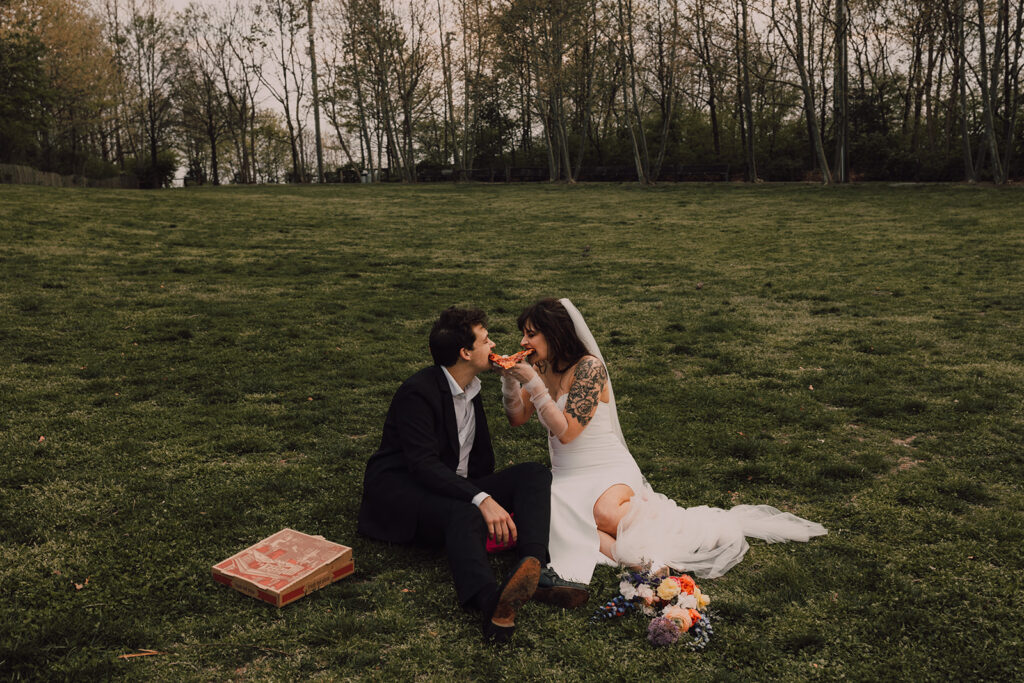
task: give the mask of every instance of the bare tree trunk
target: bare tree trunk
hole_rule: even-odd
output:
[[[833,52],[834,44],[817,37],[818,25],[815,20],[816,0],[809,0],[808,10],[807,39],[808,48],[816,48],[808,53],[808,73],[811,74],[812,84],[816,76],[818,83],[818,88],[816,92],[820,97],[820,105],[818,109],[818,127],[823,137],[828,129],[828,113],[833,108],[831,104],[832,96],[826,65],[829,57]],[[822,7],[823,16],[831,20],[827,11],[828,0],[824,0]],[[815,51],[817,58],[815,62]]]
[[[220,137],[220,131],[219,124],[213,117],[213,107],[211,106],[207,108],[210,113],[207,119],[206,126],[207,137],[211,152],[211,177],[212,183],[216,186],[220,185],[218,154],[217,148]]]
[[[572,174],[572,167],[570,155],[568,136],[565,120],[564,107],[559,106],[560,114],[558,119],[560,146],[562,157],[561,163],[564,169],[564,176],[567,182],[572,183],[576,182]]]
[[[966,42],[966,0],[959,0],[956,19],[957,25],[958,46],[957,53],[957,68],[959,76],[960,91],[959,95],[961,126],[961,136],[966,180],[971,183],[976,182],[977,176],[972,158],[972,150],[969,132],[967,102],[967,65]]]
[[[258,183],[260,175],[259,161],[257,153],[256,135],[256,107],[254,101],[249,100],[248,127],[249,161],[251,167],[250,174],[251,183]]]
[[[835,15],[835,32],[834,99],[834,118],[835,140],[834,167],[833,173],[835,181],[839,183],[847,183],[849,168],[848,148],[849,150],[847,109],[848,99],[848,68],[847,41],[849,14],[846,0],[836,0]]]
[[[929,127],[928,134],[928,145],[933,148],[941,148],[943,156],[947,156],[950,150],[948,133],[950,124],[948,110],[943,116],[943,112],[947,107],[946,97],[944,87],[947,81],[947,59],[949,34],[947,26],[943,20],[940,32],[936,58],[937,62],[936,68],[937,72],[932,80],[933,92],[929,97],[927,106]]]
[[[230,121],[229,128],[238,163],[237,182],[247,184],[256,182],[254,163],[254,144],[250,144],[251,121],[254,115],[254,103],[259,81],[256,66],[246,61],[252,57],[246,45],[252,34],[243,35],[242,31],[248,29],[250,23],[242,13],[244,9],[241,4],[234,4],[216,15],[216,43],[211,47],[216,53],[217,69],[227,100]]]
[[[325,182],[323,167],[323,156],[320,124],[319,97],[317,73],[317,66],[315,44],[315,34],[313,14],[313,0],[307,0],[309,55],[311,70],[311,80],[314,116],[315,140],[317,163],[318,183]]]
[[[746,162],[746,182],[757,182],[757,173],[755,151],[755,134],[753,122],[753,113],[749,61],[749,35],[748,0],[740,0],[742,15],[742,69],[743,109],[746,122],[745,156]]]
[[[275,41],[273,57],[276,67],[281,69],[274,79],[260,73],[262,82],[282,108],[288,133],[292,164],[292,182],[306,182],[305,168],[300,160],[299,141],[299,134],[296,129],[296,122],[299,118],[299,101],[302,96],[300,88],[301,81],[295,73],[295,43],[300,24],[297,0],[263,0],[268,13],[273,20],[273,24],[266,30],[273,30],[272,37]],[[293,113],[292,99],[294,93],[296,100]],[[293,84],[296,89],[293,93]]]
[[[636,61],[634,48],[632,0],[618,0],[617,5],[618,9],[619,31],[621,41],[620,48],[620,56],[624,78],[623,91],[623,106],[632,145],[635,164],[639,183],[647,184],[651,182],[649,171],[650,165],[646,137],[643,127],[643,122],[638,101],[636,82]]]
[[[802,0],[796,0],[791,4],[787,3],[787,7],[791,7],[793,11],[792,20],[793,37],[789,37],[778,14],[778,2],[771,0],[771,23],[793,61],[799,76],[799,81],[795,86],[802,94],[804,115],[810,145],[816,166],[821,171],[823,184],[832,184],[832,174],[825,153],[816,111],[814,85],[806,59],[804,21]]]
[[[469,170],[472,166],[475,152],[472,148],[475,142],[477,132],[476,127],[477,110],[475,96],[480,74],[478,69],[473,69],[471,65],[479,65],[479,46],[475,56],[471,52],[474,46],[474,41],[470,35],[470,18],[471,13],[477,16],[476,28],[477,42],[480,38],[479,33],[478,0],[460,0],[460,16],[462,31],[463,63],[463,114],[462,149],[461,158],[463,166],[461,170]],[[474,6],[470,9],[469,2],[474,2]]]
[[[569,154],[565,116],[565,80],[563,66],[565,55],[565,36],[566,28],[563,24],[565,17],[554,12],[559,6],[549,4],[545,27],[547,42],[546,61],[549,84],[549,109],[551,120],[550,130],[552,134],[552,142],[556,148],[553,153],[557,168],[556,179],[565,179],[571,181],[571,163]]]
[[[576,166],[570,168],[569,176],[572,182],[578,181],[584,158],[587,141],[590,133],[594,80],[594,72],[598,42],[598,28],[597,5],[596,0],[591,0],[589,7],[590,11],[585,28],[581,53],[582,67],[584,78],[582,101],[581,121]]]
[[[805,36],[803,18],[803,0],[795,0],[795,35],[794,39],[795,49],[795,60],[799,75],[808,129],[817,163],[822,175],[823,184],[832,184],[832,179],[830,169],[825,153],[816,113],[812,78],[808,72],[804,44]]]
[[[955,125],[958,118],[959,104],[959,80],[961,76],[957,64],[958,46],[956,30],[956,8],[953,3],[944,9],[945,18],[943,34],[944,48],[942,55],[944,64],[947,57],[951,58],[950,69],[950,83],[944,106],[945,110],[942,129],[943,145],[944,150],[948,155],[954,147],[956,134]],[[940,76],[939,83],[943,82]]]
[[[552,123],[549,115],[542,116],[543,129],[545,137],[549,171],[549,180],[553,182],[559,179],[560,175],[560,171],[554,149],[555,146],[551,128],[552,128]]]
[[[990,86],[988,81],[989,75],[988,55],[986,41],[986,34],[984,0],[977,0],[980,61],[980,72],[979,82],[981,87],[982,111],[985,138],[987,146],[987,151],[991,158],[991,168],[993,180],[998,183],[1003,178],[1003,174],[997,140],[996,142],[993,108]]]
[[[451,59],[451,33],[444,30],[441,0],[438,0],[438,27],[440,39],[440,52],[442,67],[443,91],[443,99],[444,158],[447,162],[448,157],[449,141],[451,145],[451,151],[453,155],[453,166],[458,169],[462,168],[460,152],[460,147],[457,140],[454,107],[453,78]]]
[[[693,19],[695,34],[694,46],[699,58],[708,82],[708,95],[706,100],[711,128],[713,149],[716,157],[721,153],[721,138],[718,111],[718,81],[716,72],[712,41],[712,27],[709,22],[707,14],[708,10],[706,0],[701,0],[693,6]]]
[[[525,56],[522,60],[522,67],[523,73],[521,82],[525,85],[522,95],[522,150],[531,154],[533,150],[532,138],[535,92],[530,86],[531,79],[536,77],[535,65]]]
[[[914,94],[918,89],[920,78],[922,55],[922,35],[923,30],[921,27],[922,19],[918,17],[913,29],[912,58],[906,81],[906,88],[904,92],[904,98],[901,130],[904,136],[908,134],[911,127],[911,113]]]
[[[1020,79],[1022,66],[1022,34],[1024,34],[1024,3],[1018,1],[1012,27],[1008,0],[1003,0],[1002,11],[1006,27],[1006,41],[1003,77],[1004,111],[1006,112],[1004,126],[1004,148],[1002,170],[1002,177],[997,181],[1004,185],[1008,180],[1015,147],[1014,140],[1020,109]]]
[[[359,45],[353,34],[355,29],[350,29],[349,36],[350,40],[349,49],[351,60],[352,77],[355,94],[357,115],[359,120],[360,138],[361,146],[365,146],[365,151],[363,162],[369,174],[368,179],[372,182],[375,178],[375,168],[370,137],[369,124],[365,101],[361,66],[357,58],[357,53],[359,49]]]
[[[664,22],[665,18],[658,8],[657,28],[659,96],[662,122],[655,164],[651,170],[651,177],[656,180],[660,177],[668,147],[670,130],[675,111],[678,64],[680,21],[678,0],[671,0],[671,14],[668,28]]]
[[[931,97],[933,81],[937,58],[937,52],[935,42],[934,22],[930,19],[928,25],[928,35],[927,56],[924,79],[921,89],[917,96],[915,108],[914,124],[911,145],[911,150],[916,150],[919,142],[922,125],[922,111],[924,120],[926,144],[931,148],[934,146],[933,127],[934,114]]]
[[[164,140],[170,121],[171,103],[169,94],[174,76],[170,50],[171,35],[167,21],[159,12],[153,0],[148,0],[140,7],[135,1],[130,4],[131,15],[126,36],[125,48],[133,68],[128,71],[131,85],[138,94],[140,110],[138,119],[142,129],[140,143],[145,145],[145,150],[136,150],[149,155],[148,179],[152,187],[159,187],[162,181],[157,164],[160,144]]]
[[[327,104],[327,117],[332,127],[334,128],[336,136],[349,165],[355,167],[355,162],[349,144],[346,143],[344,133],[341,127],[341,118],[336,111],[336,107],[332,101],[328,99]]]

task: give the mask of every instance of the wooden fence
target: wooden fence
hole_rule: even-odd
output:
[[[436,167],[419,169],[417,178],[419,182],[463,181],[492,182],[542,182],[550,180],[550,172],[545,168],[522,168],[512,167],[463,170]],[[730,168],[728,164],[665,164],[656,180],[673,182],[690,181],[730,181]],[[605,166],[583,167],[579,173],[579,181],[602,182],[629,182],[637,180],[636,166],[618,165],[616,166]]]
[[[39,185],[58,187],[86,187],[120,189],[135,189],[139,188],[138,179],[133,175],[125,175],[102,179],[95,179],[77,175],[62,175],[54,173],[39,171],[33,168],[24,166],[7,164],[0,164],[0,184],[16,184]]]

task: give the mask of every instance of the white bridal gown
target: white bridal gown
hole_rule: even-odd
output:
[[[707,578],[720,576],[741,560],[749,547],[745,535],[769,541],[804,541],[827,532],[823,526],[766,505],[742,505],[726,510],[704,506],[685,508],[651,489],[622,440],[613,403],[599,403],[593,418],[578,437],[566,445],[549,434],[549,448],[553,475],[549,548],[551,565],[562,578],[589,584],[596,564],[640,565],[650,562],[655,569],[666,566]],[[611,486],[620,483],[630,486],[635,493],[629,511],[620,524],[614,549],[615,563],[602,554],[593,513],[594,502]],[[556,404],[563,410],[567,395],[561,395]]]

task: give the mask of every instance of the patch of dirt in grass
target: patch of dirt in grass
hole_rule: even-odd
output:
[[[895,467],[890,471],[893,473],[906,471],[915,467],[924,461],[913,459],[907,456],[904,456],[899,458]]]

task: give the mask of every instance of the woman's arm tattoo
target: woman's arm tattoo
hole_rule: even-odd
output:
[[[586,426],[594,415],[601,392],[607,379],[607,372],[605,366],[598,360],[594,358],[584,358],[577,365],[574,372],[574,381],[568,393],[565,412],[568,416],[573,418],[582,426]]]

